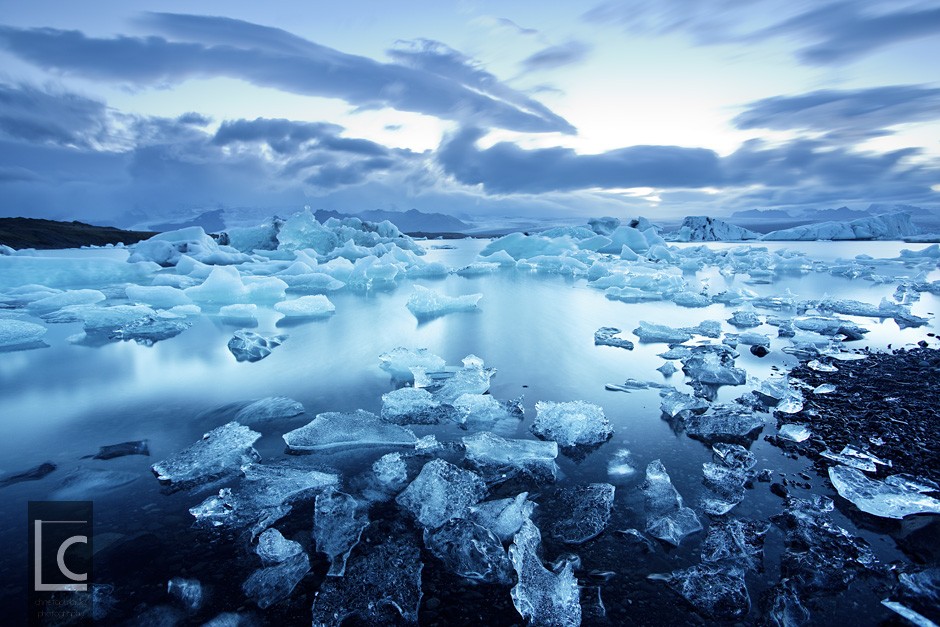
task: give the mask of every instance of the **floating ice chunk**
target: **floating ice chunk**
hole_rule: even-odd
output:
[[[335,306],[324,294],[302,296],[298,298],[277,303],[274,307],[277,311],[288,317],[305,318],[321,318],[331,316],[335,311]]]
[[[782,438],[796,442],[803,442],[812,436],[812,431],[804,425],[798,424],[782,424],[778,430],[778,435]]]
[[[608,524],[615,493],[615,486],[605,483],[593,483],[586,485],[580,485],[559,489],[556,494],[557,507],[553,509],[553,513],[557,513],[549,532],[555,538],[567,544],[582,544],[600,535]]]
[[[647,517],[646,532],[652,536],[678,546],[683,538],[702,529],[702,525],[693,510],[684,506],[682,498],[673,485],[669,476],[660,460],[653,460],[646,469],[646,478],[641,487],[645,498]]]
[[[686,417],[684,422],[687,435],[708,442],[745,439],[755,435],[763,428],[764,422],[763,418],[747,407],[734,403],[712,405],[707,411],[701,414],[693,414]]]
[[[10,256],[0,255],[0,289],[36,284],[52,288],[57,287],[73,288],[86,286],[99,288],[103,286],[124,283],[147,283],[160,268],[156,263],[129,264],[121,260],[87,256],[59,256],[53,257],[16,255]]]
[[[252,322],[256,320],[258,306],[254,304],[233,304],[220,307],[219,312],[220,317],[232,320]]]
[[[19,347],[32,347],[38,345],[47,331],[46,327],[42,325],[24,321],[12,319],[4,319],[0,318],[0,349],[7,349]]]
[[[217,303],[222,304],[247,302],[249,291],[243,282],[237,268],[229,266],[218,266],[213,268],[207,278],[199,285],[183,290],[186,296],[197,303]]]
[[[229,349],[238,361],[256,362],[270,355],[274,348],[282,344],[287,339],[287,335],[266,336],[246,329],[242,329],[235,332],[227,345]]]
[[[248,299],[257,302],[275,302],[284,298],[288,287],[287,283],[275,277],[253,276],[246,276],[243,281],[248,293]]]
[[[429,551],[442,561],[448,570],[462,577],[492,583],[509,584],[511,579],[512,566],[500,540],[494,533],[479,524],[463,518],[456,518],[448,521],[436,529],[424,530],[424,542]]]
[[[674,571],[668,575],[652,575],[651,578],[665,580],[668,585],[688,602],[700,613],[710,619],[721,621],[734,621],[747,615],[750,610],[750,600],[745,581],[745,571],[737,567],[723,567],[701,564],[682,570]]]
[[[744,471],[749,471],[756,465],[757,461],[755,456],[742,446],[735,444],[718,442],[712,446],[714,460],[729,468]]]
[[[486,261],[477,261],[468,265],[467,265],[456,270],[455,274],[466,277],[486,275],[487,274],[492,274],[500,269],[500,264]]]
[[[380,367],[391,375],[394,379],[404,382],[413,382],[414,378],[411,368],[419,367],[429,371],[440,371],[447,365],[445,360],[429,352],[427,348],[413,350],[399,347],[379,356]]]
[[[399,426],[386,423],[373,414],[362,410],[351,413],[330,412],[318,414],[309,424],[284,434],[283,437],[290,451],[331,451],[351,448],[374,447],[410,447],[415,445],[417,439],[412,431]]]
[[[431,393],[422,388],[404,387],[382,395],[382,401],[381,418],[387,422],[400,425],[415,424],[437,425],[448,416],[448,410],[441,403],[434,399]]]
[[[80,305],[93,304],[104,301],[106,297],[103,293],[98,290],[90,289],[75,289],[58,293],[35,300],[29,303],[27,307],[31,312],[40,313],[45,313],[57,310],[70,305]]]
[[[303,552],[275,565],[260,569],[251,574],[242,586],[244,593],[256,603],[260,609],[265,609],[290,596],[296,586],[310,570],[310,565],[308,555]]]
[[[733,241],[752,240],[760,238],[760,234],[745,228],[737,226],[721,220],[704,216],[686,216],[681,224],[676,236],[676,240],[681,242],[700,241]]]
[[[628,449],[620,449],[614,453],[608,463],[607,470],[610,477],[623,478],[633,476],[637,471],[633,465],[632,454]]]
[[[668,388],[659,392],[662,398],[660,408],[663,413],[673,418],[686,416],[691,413],[705,411],[709,406],[708,402],[696,397],[682,393],[672,388]]]
[[[125,290],[126,296],[129,301],[148,305],[155,308],[168,309],[173,307],[192,304],[191,298],[182,290],[175,287],[164,285],[154,285],[150,286],[130,285]]]
[[[0,488],[2,488],[26,481],[32,481],[41,479],[56,470],[57,464],[50,462],[45,462],[25,471],[6,473],[0,476]]]
[[[762,571],[764,537],[768,529],[768,524],[732,519],[714,521],[709,528],[708,533],[702,545],[701,558],[705,563],[739,567],[749,571]]]
[[[490,395],[484,394],[461,394],[453,403],[458,423],[465,428],[469,425],[493,425],[504,420],[517,420],[522,419],[524,415],[521,398],[505,402],[500,402]]]
[[[308,272],[300,274],[286,274],[282,272],[278,274],[278,278],[284,281],[288,286],[287,290],[293,292],[333,292],[342,289],[347,284],[323,272]]]
[[[286,397],[267,397],[250,403],[238,411],[235,415],[234,420],[242,424],[265,423],[295,417],[305,412],[303,405],[297,401]]]
[[[868,478],[859,470],[845,466],[833,466],[828,469],[830,480],[840,496],[850,501],[862,511],[879,517],[900,519],[912,514],[929,513],[940,514],[940,501],[908,487],[896,485]]]
[[[619,219],[615,217],[603,216],[605,217],[592,218],[587,221],[589,228],[595,233],[599,235],[610,235],[621,223]]]
[[[316,627],[338,627],[350,616],[357,615],[367,624],[390,624],[389,611],[399,612],[406,622],[417,623],[422,592],[421,587],[421,574],[423,569],[419,548],[407,535],[393,535],[374,543],[360,543],[349,559],[344,578],[327,578],[316,594],[312,609],[312,624]]]
[[[146,440],[124,442],[116,444],[101,446],[97,454],[85,456],[87,458],[106,460],[132,455],[137,455],[150,456],[148,439]]]
[[[384,455],[374,462],[372,466],[372,470],[380,484],[386,488],[393,491],[402,490],[407,482],[407,468],[402,458],[400,453],[389,453]]]
[[[528,492],[524,492],[514,497],[482,502],[470,507],[468,518],[492,532],[503,542],[511,540],[513,536],[530,517],[535,507],[535,503],[527,500]]]
[[[496,373],[495,369],[484,367],[482,360],[475,356],[469,355],[463,359],[462,368],[431,372],[421,367],[416,367],[412,369],[415,379],[415,387],[426,388],[431,391],[437,401],[452,405],[462,394],[483,394],[488,391],[491,379]]]
[[[499,238],[491,242],[479,253],[482,258],[502,250],[517,260],[543,255],[556,255],[566,251],[570,251],[576,249],[576,242],[568,236],[553,238],[548,238],[537,235],[526,235],[522,233],[516,232]]]
[[[433,529],[453,518],[464,517],[470,507],[484,498],[486,494],[486,488],[482,479],[475,473],[461,469],[441,459],[434,459],[425,464],[420,473],[396,499],[399,505],[412,514],[423,527]]]
[[[514,537],[508,553],[517,577],[517,582],[510,592],[515,608],[532,625],[552,625],[560,627],[576,627],[581,624],[581,610],[577,580],[573,573],[573,565],[569,561],[557,575],[545,568],[539,557],[541,542],[541,535],[538,529],[530,520],[526,520]]]
[[[634,350],[634,343],[624,338],[615,337],[622,331],[620,329],[612,327],[602,327],[594,333],[594,341],[595,345],[603,345],[622,348],[629,350]]]
[[[369,523],[367,512],[361,511],[359,502],[350,495],[332,489],[328,489],[316,497],[313,535],[318,551],[327,555],[330,561],[328,576],[339,577],[344,576],[348,555],[359,542],[362,533]]]
[[[876,472],[878,465],[891,467],[892,463],[881,459],[874,455],[868,452],[860,450],[850,445],[846,445],[840,453],[834,453],[828,450],[822,451],[821,456],[836,462],[867,472]]]
[[[641,342],[648,343],[681,343],[690,340],[693,336],[693,332],[685,328],[677,328],[641,321],[640,326],[632,331],[638,337]]]
[[[558,444],[554,442],[514,439],[506,439],[489,432],[482,432],[462,439],[466,452],[466,458],[475,467],[484,472],[487,478],[504,480],[521,473],[541,481],[551,481],[555,479],[557,468],[555,461],[558,454]]]
[[[287,540],[277,529],[269,528],[259,535],[255,551],[265,565],[271,565],[283,562],[297,555],[303,554],[303,548],[298,542],[291,540]]]
[[[732,317],[728,320],[729,324],[741,328],[751,328],[759,326],[762,324],[760,318],[755,313],[750,311],[740,310],[733,312]]]
[[[807,331],[811,331],[826,336],[830,336],[843,335],[846,340],[858,340],[863,339],[864,335],[868,333],[868,329],[863,328],[850,321],[835,317],[830,318],[815,316],[806,317],[794,318],[793,323],[796,328]]]
[[[735,358],[737,354],[731,349],[723,345],[707,345],[692,347],[690,356],[682,360],[684,373],[698,383],[717,386],[726,385],[743,385],[746,381],[746,371],[740,368],[735,367]]]
[[[420,320],[433,318],[456,312],[475,311],[479,309],[478,304],[483,294],[470,294],[454,297],[442,294],[419,285],[415,285],[414,290],[407,303],[408,309]]]
[[[167,593],[179,601],[188,612],[192,613],[198,611],[201,607],[205,597],[202,584],[199,580],[175,577],[169,580],[167,584]]]
[[[682,291],[671,295],[670,298],[677,306],[692,308],[701,308],[709,306],[712,304],[711,298],[706,294],[689,291]]]
[[[670,361],[668,361],[655,370],[660,372],[663,376],[667,378],[672,376],[679,369]]]
[[[151,467],[158,480],[177,489],[205,482],[235,473],[245,464],[256,461],[260,458],[252,445],[262,435],[234,421],[207,432],[201,440]]]
[[[220,241],[242,252],[251,253],[257,250],[275,250],[278,246],[278,233],[285,220],[274,216],[255,226],[230,228],[221,234]]]
[[[181,316],[168,312],[161,311],[133,319],[111,330],[106,334],[109,339],[116,340],[135,341],[140,344],[150,346],[156,342],[174,337],[190,327],[191,323],[187,321]],[[88,319],[86,319],[86,337],[100,335],[106,329],[88,329]]]
[[[227,246],[221,246],[200,227],[196,226],[162,233],[133,245],[131,254],[127,261],[134,263],[144,261],[154,262],[165,267],[177,265],[183,253],[205,264],[235,264],[250,261],[251,257]]]
[[[488,255],[481,255],[478,257],[480,261],[499,264],[501,266],[507,267],[516,265],[516,260],[505,250],[501,249]]]
[[[601,407],[584,401],[558,402],[539,401],[536,405],[537,416],[531,428],[532,432],[541,438],[556,441],[561,447],[590,446],[607,441],[613,434],[612,428]]]
[[[104,493],[127,485],[137,480],[139,476],[135,473],[120,471],[91,468],[77,468],[64,477],[59,486],[50,496],[54,500],[83,500],[90,499]]]
[[[745,498],[745,484],[747,480],[747,473],[743,470],[716,463],[706,462],[703,466],[703,482],[708,492],[703,496],[702,507],[706,513],[718,516],[726,514]]]

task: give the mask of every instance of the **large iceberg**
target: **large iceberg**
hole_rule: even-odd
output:
[[[761,239],[770,241],[779,240],[883,240],[901,239],[908,236],[917,235],[920,231],[911,221],[911,214],[902,212],[857,219],[849,222],[825,222],[800,226],[774,231],[763,235]]]
[[[251,261],[251,257],[242,253],[236,249],[226,246],[221,246],[198,225],[178,230],[161,233],[132,246],[132,253],[128,259],[129,262],[151,261],[165,267],[177,265],[184,254],[202,263],[213,265],[229,265]]]
[[[745,228],[740,227],[715,218],[703,216],[687,216],[683,221],[676,235],[676,240],[684,242],[697,241],[733,241],[752,240],[760,238],[760,234]]]

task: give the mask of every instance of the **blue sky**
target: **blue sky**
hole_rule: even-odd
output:
[[[73,2],[0,0],[0,214],[89,220],[126,225],[170,220],[221,207],[239,221],[309,206],[344,211],[410,208],[476,216],[586,216],[604,214],[672,218],[690,214],[726,215],[744,209],[866,207],[870,203],[940,205],[940,77],[934,60],[940,57],[940,3],[892,1],[664,0],[654,3],[631,0],[578,3],[377,1],[309,2]]]

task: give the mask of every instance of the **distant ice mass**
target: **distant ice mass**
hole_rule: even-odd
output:
[[[718,219],[704,216],[688,216],[683,221],[676,236],[676,240],[684,242],[697,241],[739,241],[759,239],[760,234],[745,228],[740,227]]]
[[[896,240],[920,234],[919,228],[913,224],[909,213],[901,212],[857,219],[846,222],[824,222],[799,226],[767,233],[761,239],[769,241],[828,240]]]

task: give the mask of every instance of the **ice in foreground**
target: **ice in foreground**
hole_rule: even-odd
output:
[[[436,528],[453,518],[464,517],[471,506],[482,500],[486,495],[486,487],[482,479],[474,473],[457,467],[441,459],[435,459],[426,463],[419,474],[403,492],[396,499],[398,504],[413,515],[420,525],[428,529]]]
[[[287,335],[266,336],[249,330],[242,329],[235,332],[227,345],[229,349],[239,362],[243,361],[256,362],[270,355],[274,348],[282,344],[287,339]]]
[[[533,625],[549,625],[561,627],[575,627],[581,624],[581,610],[578,585],[570,562],[565,565],[559,573],[554,573],[545,568],[539,556],[541,544],[541,535],[538,529],[530,520],[526,520],[515,536],[509,551],[510,558],[517,575],[517,582],[511,591],[513,603],[519,613]]]
[[[356,499],[350,495],[332,489],[328,489],[316,497],[313,536],[316,542],[317,550],[327,555],[330,560],[330,567],[327,576],[340,577],[344,575],[348,556],[351,550],[358,544],[363,531],[369,523],[367,512],[360,511],[360,505]]]
[[[609,520],[615,493],[615,486],[605,483],[593,483],[586,485],[575,486],[559,489],[557,493],[557,505],[555,509],[560,515],[551,527],[550,535],[567,544],[582,544],[602,533],[606,527]]]
[[[924,494],[913,486],[901,481],[892,481],[893,477],[881,481],[868,478],[859,470],[844,465],[830,467],[828,472],[830,480],[840,496],[850,501],[862,511],[879,517],[900,519],[913,514],[929,513],[940,514],[940,501]]]
[[[466,458],[474,466],[483,472],[487,478],[506,479],[521,473],[540,481],[551,481],[555,479],[557,468],[555,461],[558,454],[557,442],[514,439],[506,439],[489,432],[482,432],[462,439],[466,450]]]
[[[262,435],[236,422],[231,422],[207,433],[193,445],[152,466],[152,471],[161,482],[177,489],[205,482],[224,476],[236,473],[242,465],[257,461],[260,457],[252,445]]]
[[[536,405],[537,416],[531,428],[532,432],[543,439],[553,440],[563,447],[573,447],[581,445],[591,446],[607,441],[613,434],[612,428],[601,407],[584,401],[558,402],[539,401]]]
[[[286,433],[282,436],[289,449],[294,452],[325,451],[365,447],[403,447],[414,446],[417,440],[413,432],[402,427],[384,422],[372,413],[361,410],[351,413],[329,412],[318,414],[313,421],[304,426]]]
[[[665,580],[667,584],[687,601],[699,612],[708,618],[720,621],[732,621],[746,616],[750,609],[750,600],[746,586],[743,569],[736,567],[723,567],[701,564],[683,570],[675,571],[668,575],[654,575],[650,578]]]
[[[273,566],[265,567],[255,571],[243,584],[243,590],[247,596],[255,601],[259,608],[264,609],[290,596],[296,586],[310,570],[310,565],[308,555],[302,551]]]
[[[442,294],[416,284],[414,290],[407,303],[408,309],[420,320],[429,319],[455,312],[472,311],[478,310],[478,301],[482,298],[482,294],[471,294],[454,297]]]
[[[46,327],[42,325],[24,321],[11,319],[0,319],[0,349],[22,346],[24,347],[36,344],[40,342],[47,331]]]
[[[511,564],[499,538],[487,528],[463,518],[456,518],[448,521],[438,528],[424,531],[424,545],[452,572],[465,578],[493,583],[510,584]]]
[[[472,506],[469,511],[469,519],[490,530],[503,542],[511,540],[513,536],[530,517],[535,507],[535,503],[527,500],[528,493],[524,492],[514,497],[482,502]]]
[[[301,296],[295,299],[283,301],[275,304],[274,308],[279,312],[288,317],[301,318],[321,318],[331,316],[335,311],[335,306],[325,295],[320,294],[314,295]]]
[[[648,519],[645,531],[652,536],[678,546],[683,538],[702,529],[702,525],[693,510],[684,506],[682,498],[673,485],[669,476],[660,460],[655,460],[647,466],[645,482],[640,486],[644,494]]]
[[[317,627],[339,627],[347,617],[356,615],[368,624],[390,624],[389,611],[399,613],[407,622],[416,623],[422,594],[421,585],[422,564],[419,547],[405,534],[393,534],[380,542],[359,544],[349,559],[344,578],[328,578],[317,592],[312,608],[312,626]]]

